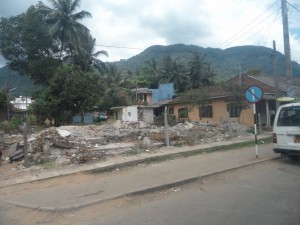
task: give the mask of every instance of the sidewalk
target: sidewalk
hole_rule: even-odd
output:
[[[194,181],[213,174],[246,166],[270,160],[279,157],[272,152],[272,144],[259,145],[259,157],[255,158],[255,146],[245,148],[225,151],[218,151],[207,154],[198,154],[191,157],[182,157],[175,160],[169,160],[162,163],[156,163],[145,166],[136,166],[134,169],[123,172],[106,174],[98,173],[95,175],[87,174],[84,182],[77,181],[76,185],[72,184],[72,177],[68,177],[70,180],[61,186],[52,186],[19,194],[10,198],[7,202],[21,206],[45,211],[68,210],[79,208],[98,203],[123,197],[131,196],[154,191],[162,190]],[[190,146],[178,148],[174,147],[164,148],[155,153],[142,155],[116,158],[110,161],[90,165],[82,166],[78,168],[69,168],[57,171],[51,171],[42,173],[37,176],[32,176],[20,178],[12,181],[1,181],[1,187],[14,184],[27,182],[85,171],[96,170],[105,170],[117,168],[130,165],[136,165],[149,160],[156,160],[165,157],[169,157],[184,153],[194,153],[202,149],[219,146],[220,150],[224,146],[234,143],[229,141],[197,146]],[[246,140],[237,140],[233,142],[235,143],[242,142]],[[262,135],[260,138],[266,137]]]
[[[105,161],[100,162],[92,164],[71,165],[66,167],[55,169],[56,170],[51,169],[37,172],[29,170],[23,171],[17,171],[14,176],[10,177],[5,177],[0,180],[0,188],[13,185],[57,177],[73,174],[75,173],[93,170],[102,171],[106,171],[125,166],[133,166],[146,161],[150,161],[179,156],[183,156],[191,154],[195,154],[209,148],[227,146],[232,144],[245,142],[248,141],[254,141],[254,136],[245,138],[233,141],[224,141],[207,144],[179,147],[174,147],[174,146],[159,148],[156,152],[142,153],[137,155],[123,156],[112,157]],[[272,135],[268,133],[266,134],[258,136],[258,140],[266,138]],[[255,151],[253,154],[255,155]]]

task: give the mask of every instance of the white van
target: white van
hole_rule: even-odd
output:
[[[286,155],[293,158],[298,158],[300,155],[300,103],[289,103],[279,107],[276,113],[273,126],[273,141],[274,145],[273,150],[276,153],[281,153],[282,155]]]

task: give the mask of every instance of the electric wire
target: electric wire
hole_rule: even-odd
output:
[[[293,7],[296,11],[300,12],[300,10],[295,6],[289,2],[287,1],[288,4]]]
[[[125,47],[121,46],[107,45],[98,45],[100,44],[94,46],[98,46],[110,48],[117,48],[124,49],[139,50],[145,50],[145,49],[134,47]]]
[[[274,19],[269,23],[262,27],[256,32],[250,36],[242,42],[240,43],[243,44],[247,41],[260,34],[261,34],[261,37],[262,36],[260,40],[259,40],[257,45],[259,45],[259,43],[261,43],[263,39],[266,39],[265,42],[266,45],[267,40],[266,35],[260,33],[262,32],[260,31],[268,31],[268,35],[267,36],[269,36],[271,32],[271,29],[265,29],[271,26],[273,24],[278,20],[281,18],[280,9],[278,9]]]
[[[247,33],[253,29],[253,25],[255,27],[257,23],[258,22],[256,22],[259,18],[261,23],[273,14],[273,12],[265,18],[261,20],[260,18],[264,16],[265,16],[266,12],[267,12],[273,7],[276,5],[277,1],[274,1],[269,7],[256,17],[249,23],[241,29],[234,34],[221,45],[220,48],[226,48],[224,47],[228,46],[234,42],[237,38],[237,36],[242,36],[241,33]]]

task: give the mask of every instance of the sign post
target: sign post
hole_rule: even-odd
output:
[[[256,103],[260,101],[263,97],[263,92],[261,88],[257,86],[251,86],[247,88],[246,87],[245,93],[245,97],[247,101],[253,104],[254,123],[255,143],[255,146],[256,158],[258,158],[258,153],[257,136],[257,122],[256,107]]]

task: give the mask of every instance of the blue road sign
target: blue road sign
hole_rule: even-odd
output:
[[[261,88],[257,86],[248,86],[250,87],[246,88],[245,93],[245,97],[248,102],[252,103],[256,103],[260,101],[263,97],[263,92]]]

